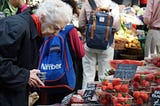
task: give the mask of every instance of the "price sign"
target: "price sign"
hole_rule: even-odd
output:
[[[114,77],[115,78],[128,79],[132,79],[135,74],[137,69],[137,65],[135,64],[119,64],[115,72]]]
[[[131,7],[128,7],[124,9],[124,12],[127,14],[131,12]]]
[[[72,97],[74,93],[70,93],[70,94],[64,97],[61,102],[62,104],[66,104],[66,105],[70,103],[71,97]]]
[[[96,84],[91,84],[93,83],[89,84],[88,82],[87,87],[87,89],[85,91],[83,95],[83,99],[86,101],[91,101],[94,94],[95,94]]]
[[[160,91],[159,90],[155,90],[152,94],[151,96],[152,100],[152,106],[160,106]]]

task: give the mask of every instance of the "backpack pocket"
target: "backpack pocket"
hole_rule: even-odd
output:
[[[106,26],[96,25],[96,29],[93,31],[93,35],[91,35],[92,29],[92,25],[89,25],[87,29],[87,30],[86,36],[87,46],[91,48],[105,50],[109,47],[108,46],[112,44],[114,39],[114,35],[112,29],[112,27]],[[91,37],[92,36],[94,37]]]
[[[48,50],[46,50],[44,51],[42,59],[40,65],[39,70],[40,68],[41,72],[46,72],[46,81],[54,81],[58,80],[63,77],[65,72],[64,59],[63,59],[64,57],[62,53],[63,53],[62,46],[61,48],[60,44],[57,44],[60,42],[60,39],[57,37],[52,38],[56,40],[53,40],[58,42],[58,43],[54,42],[54,46],[52,43],[51,46],[49,46]]]

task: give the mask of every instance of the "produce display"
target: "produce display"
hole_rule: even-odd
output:
[[[158,67],[160,67],[160,54],[151,54],[151,56],[149,57],[145,57],[145,59],[144,59],[147,63],[148,64],[152,64]]]
[[[84,105],[88,104],[91,105],[110,106],[152,106],[154,100],[154,104],[157,103],[158,103],[160,91],[160,69],[158,68],[154,68],[147,66],[149,65],[144,64],[144,61],[130,60],[111,60],[111,64],[115,69],[108,70],[112,73],[111,75],[105,74],[107,76],[103,79],[101,79],[101,81],[90,82],[90,84],[95,84],[96,86],[96,88],[94,92],[95,93],[91,100],[89,101],[85,101],[85,99],[83,97],[85,91],[84,89],[80,90],[76,91],[78,92],[72,96],[71,101],[70,99],[71,104],[79,104]],[[118,64],[137,64],[139,68],[131,79],[126,79],[114,78],[114,74],[113,71],[115,72],[118,70],[115,70]]]
[[[131,95],[127,94],[118,93],[116,94],[112,94],[112,100],[113,106],[131,106],[133,98]]]
[[[106,79],[103,81],[102,82],[102,91],[108,92],[109,94],[109,92],[114,93],[128,93],[129,89],[129,81],[127,80],[122,80],[119,78],[114,78],[112,79]]]
[[[155,72],[153,71],[145,71],[143,72],[137,72],[132,80],[133,90],[142,90],[149,91],[150,89],[150,85],[151,87],[152,82],[154,82],[155,76],[153,73]]]
[[[133,91],[133,95],[134,99],[133,104],[136,106],[145,106],[143,105],[148,104],[149,100],[150,92],[144,91]]]
[[[131,33],[135,34],[136,32],[133,31],[135,30],[128,30],[124,33],[126,34],[121,34],[121,32],[119,32],[115,33],[115,49],[119,50],[122,49],[122,50],[126,48],[138,49],[142,49],[141,46],[141,44],[139,40],[138,41],[138,36],[136,35],[132,35]]]
[[[141,19],[142,16],[143,18],[144,10],[145,9],[138,7],[140,6],[135,6],[131,7],[124,7],[121,12],[120,14],[121,16],[120,20],[121,24],[119,31],[115,33],[115,49],[118,50],[123,50],[127,48],[131,48],[136,50],[136,49],[140,50],[142,49],[142,45],[139,39],[140,38],[145,36],[143,32],[143,34],[138,31],[137,29],[137,25],[144,25],[144,24]]]
[[[126,59],[124,60],[110,60],[110,66],[114,69],[116,69],[119,64],[138,64],[136,65],[141,66],[145,63],[143,61],[133,60]]]

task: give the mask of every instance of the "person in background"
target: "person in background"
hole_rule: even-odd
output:
[[[17,10],[18,9],[13,6],[12,5],[10,2],[10,0],[0,0],[0,12],[2,12],[5,16],[5,17],[13,15],[15,15],[17,11]]]
[[[138,5],[139,4],[139,0],[111,0],[114,2],[120,5],[123,5],[127,7],[129,6]]]
[[[114,48],[115,47],[111,46],[106,50],[100,50],[89,48],[86,44],[84,45],[85,49],[85,55],[82,59],[83,71],[83,82],[82,87],[84,90],[87,86],[88,81],[89,82],[93,82],[95,78],[96,72],[96,66],[98,62],[98,79],[104,78],[106,71],[107,70],[111,68],[109,62],[109,61],[113,59],[114,53]],[[111,13],[114,19],[113,27],[114,27],[118,30],[120,25],[119,14],[119,8],[118,4],[115,3],[110,0],[95,0],[97,7],[110,7],[108,8],[112,9]],[[79,27],[83,29],[80,31],[86,30],[84,29],[89,20],[90,13],[92,10],[92,9],[88,1],[89,0],[86,0],[86,1],[81,10],[79,18]]]
[[[159,19],[160,15],[160,7],[159,9],[160,4],[160,0],[147,0],[147,4],[145,12],[143,18],[144,22],[148,27],[149,29],[146,37],[145,50],[144,57],[150,57],[150,54],[159,53],[160,53],[160,42],[159,44],[160,38],[160,17]]]
[[[4,1],[0,1],[0,12],[1,14],[0,15],[4,16],[1,18],[8,16],[10,16],[23,12],[23,11],[28,9],[28,7],[25,1],[26,0],[2,0]]]
[[[10,3],[16,8],[18,8],[17,12],[16,13],[16,14],[21,13],[27,9],[28,7],[24,0],[10,0]]]
[[[37,69],[38,65],[39,57],[39,50],[41,45],[43,41],[43,37],[50,35],[56,35],[65,25],[71,21],[72,11],[71,7],[67,4],[59,0],[45,0],[45,1],[41,3],[36,11],[36,13],[31,15],[29,11],[25,11],[19,14],[13,16],[9,16],[0,20],[0,41],[1,39],[0,46],[0,100],[0,106],[28,106],[28,101],[29,87],[33,87],[38,88],[44,85],[40,79],[39,79],[37,75],[41,71]]]
[[[77,2],[74,0],[62,0],[62,1],[67,3],[71,6],[73,10],[73,14],[77,14],[78,17],[79,15],[79,11],[77,6]]]
[[[76,28],[78,27],[73,28],[69,33],[69,36],[67,36],[67,41],[69,45],[69,47],[71,54],[74,68],[76,75],[76,85],[75,90],[77,90],[82,88],[82,74],[83,70],[82,65],[82,58],[85,54],[84,46],[83,43],[84,43],[81,39],[81,34]],[[77,14],[78,17],[79,15],[79,11],[77,9],[77,2],[74,0],[61,0],[67,3],[71,6],[73,10],[73,14]]]
[[[146,7],[147,3],[147,0],[140,0],[140,7]]]

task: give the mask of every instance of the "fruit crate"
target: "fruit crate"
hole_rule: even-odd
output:
[[[127,42],[124,40],[115,39],[115,43],[114,48],[116,50],[125,50],[125,48],[126,50],[125,45]]]
[[[142,72],[137,72],[131,81],[131,86],[133,90],[141,90],[150,91],[150,87],[153,83],[155,78],[154,71],[140,71]]]
[[[152,54],[148,57],[146,57],[143,59],[147,62],[145,63],[156,65],[154,66],[160,67],[160,54]]]
[[[133,97],[132,96],[128,94],[119,93],[116,93],[112,94],[112,102],[113,106],[131,106],[132,105]]]
[[[115,93],[119,92],[124,93],[128,93],[129,91],[129,84],[130,80],[122,80],[119,78],[110,78],[108,79],[104,79],[102,82],[102,86],[101,87],[102,91],[108,92],[111,93]]]
[[[156,86],[160,85],[160,71],[155,72],[153,73],[154,77],[152,80],[152,85]]]
[[[151,91],[140,90],[136,91],[138,90],[133,90],[131,96],[132,94],[133,100],[132,106],[148,106],[149,103],[150,105],[150,101],[151,97],[150,99]]]
[[[151,86],[151,92],[154,92],[156,90],[160,91],[160,85],[155,85],[157,86]]]
[[[99,103],[105,106],[112,106],[111,97],[112,93],[105,92],[101,90],[96,90],[96,96]]]

